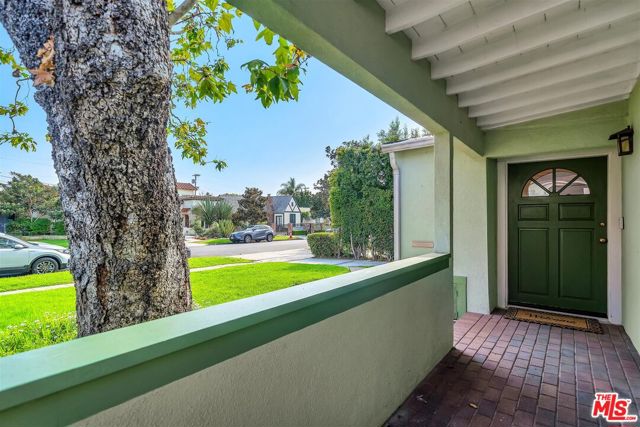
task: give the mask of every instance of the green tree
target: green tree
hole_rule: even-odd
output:
[[[411,138],[415,138],[428,135],[426,129],[413,128],[409,129],[407,125],[402,126],[398,117],[397,117],[389,123],[388,129],[384,130],[380,130],[377,134],[378,142],[382,144],[396,142]]]
[[[267,215],[265,209],[267,198],[263,196],[263,192],[257,188],[248,186],[239,201],[239,208],[233,215],[233,221],[237,224],[255,224],[267,222]]]
[[[310,208],[311,206],[311,215],[315,218],[325,218],[330,216],[329,195],[330,186],[329,181],[329,173],[326,173],[323,177],[314,183],[314,187],[315,193],[312,194]]]
[[[412,133],[401,127],[399,120],[395,119],[390,124],[388,129],[378,132],[378,142],[374,143],[367,137],[361,140],[345,142],[337,148],[326,147],[325,151],[333,168],[323,179],[318,181],[315,187],[319,200],[318,211],[322,211],[323,194],[328,194],[328,201],[332,224],[339,229],[338,237],[345,252],[357,258],[368,257],[387,260],[393,260],[393,175],[388,156],[380,151],[381,144],[401,140]]]
[[[280,188],[276,194],[283,195],[289,195],[294,196],[298,192],[306,188],[304,184],[300,183],[297,183],[295,178],[291,177],[285,182],[281,184]]]
[[[173,2],[89,1],[60,2],[36,0],[0,1],[0,21],[14,45],[0,49],[0,64],[14,75],[18,89],[11,104],[0,106],[0,115],[9,119],[10,127],[0,131],[0,143],[28,150],[36,149],[34,138],[16,126],[16,119],[29,113],[23,86],[33,84],[34,97],[45,113],[70,244],[71,256],[70,268],[76,282],[78,333],[83,336],[191,310],[190,282],[173,167],[167,137],[172,137],[180,155],[199,164],[212,163],[217,169],[226,166],[223,160],[209,158],[206,143],[207,123],[192,112],[193,120],[177,116],[174,107],[180,104],[192,110],[207,102],[221,102],[242,88],[267,107],[276,102],[297,101],[307,54],[255,21],[257,38],[274,47],[272,60],[252,59],[242,66],[247,76],[240,81],[230,81],[226,52],[242,44],[234,35],[233,23],[242,13],[226,2],[217,0],[183,0],[178,5]],[[135,247],[136,257],[128,256]]]
[[[30,175],[26,175],[15,172],[11,172],[11,179],[6,183],[0,183],[0,213],[7,215],[14,215],[16,220],[25,219],[33,221],[39,218],[48,217],[53,220],[60,220],[60,199],[57,188],[54,186],[44,184],[36,178]]]

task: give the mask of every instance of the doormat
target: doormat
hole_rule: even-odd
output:
[[[602,334],[603,330],[601,324],[595,319],[578,317],[566,315],[511,307],[507,311],[503,318],[558,327],[594,333]]]

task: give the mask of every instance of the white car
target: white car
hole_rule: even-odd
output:
[[[68,249],[61,246],[42,243],[28,242],[0,232],[0,276],[31,273],[38,274],[54,272],[68,267],[69,257],[69,253]]]

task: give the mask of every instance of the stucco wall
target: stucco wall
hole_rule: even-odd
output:
[[[173,426],[182,425],[201,426],[280,426],[381,425],[404,400],[415,386],[452,347],[452,269],[446,269],[376,299],[288,335],[90,417],[76,424],[83,426]]]
[[[489,212],[487,169],[487,160],[459,142],[455,140],[453,165],[454,171],[453,186],[454,190],[453,201],[453,259],[454,275],[467,277],[467,310],[471,312],[488,313],[495,307],[495,280],[490,283],[491,277],[489,267],[490,258],[488,250],[490,245],[488,240]],[[495,215],[491,220],[495,222]]]
[[[627,101],[620,101],[579,111],[562,114],[552,117],[488,131],[485,137],[485,156],[489,158],[505,158],[510,157],[547,154],[607,147],[612,147],[608,137],[611,133],[621,129],[626,125],[628,114],[628,108]]]
[[[401,234],[400,245],[401,257],[406,258],[431,252],[431,249],[412,247],[412,241],[424,241],[433,242],[435,238],[434,181],[434,147],[426,147],[418,149],[396,152],[396,159],[400,172],[400,226]]]
[[[640,165],[640,84],[636,84],[629,101],[629,122],[635,130],[635,151],[632,155],[623,157],[622,164],[623,196],[623,213],[625,220],[625,227],[623,231],[623,255],[622,259],[623,295],[623,324],[627,333],[631,338],[636,348],[640,348],[640,311],[638,307],[640,301]]]

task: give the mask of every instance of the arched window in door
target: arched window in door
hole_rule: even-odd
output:
[[[523,188],[521,197],[546,197],[554,194],[562,196],[579,195],[590,195],[590,189],[585,179],[580,176],[575,172],[568,169],[560,168],[549,168],[535,174],[528,180]]]

